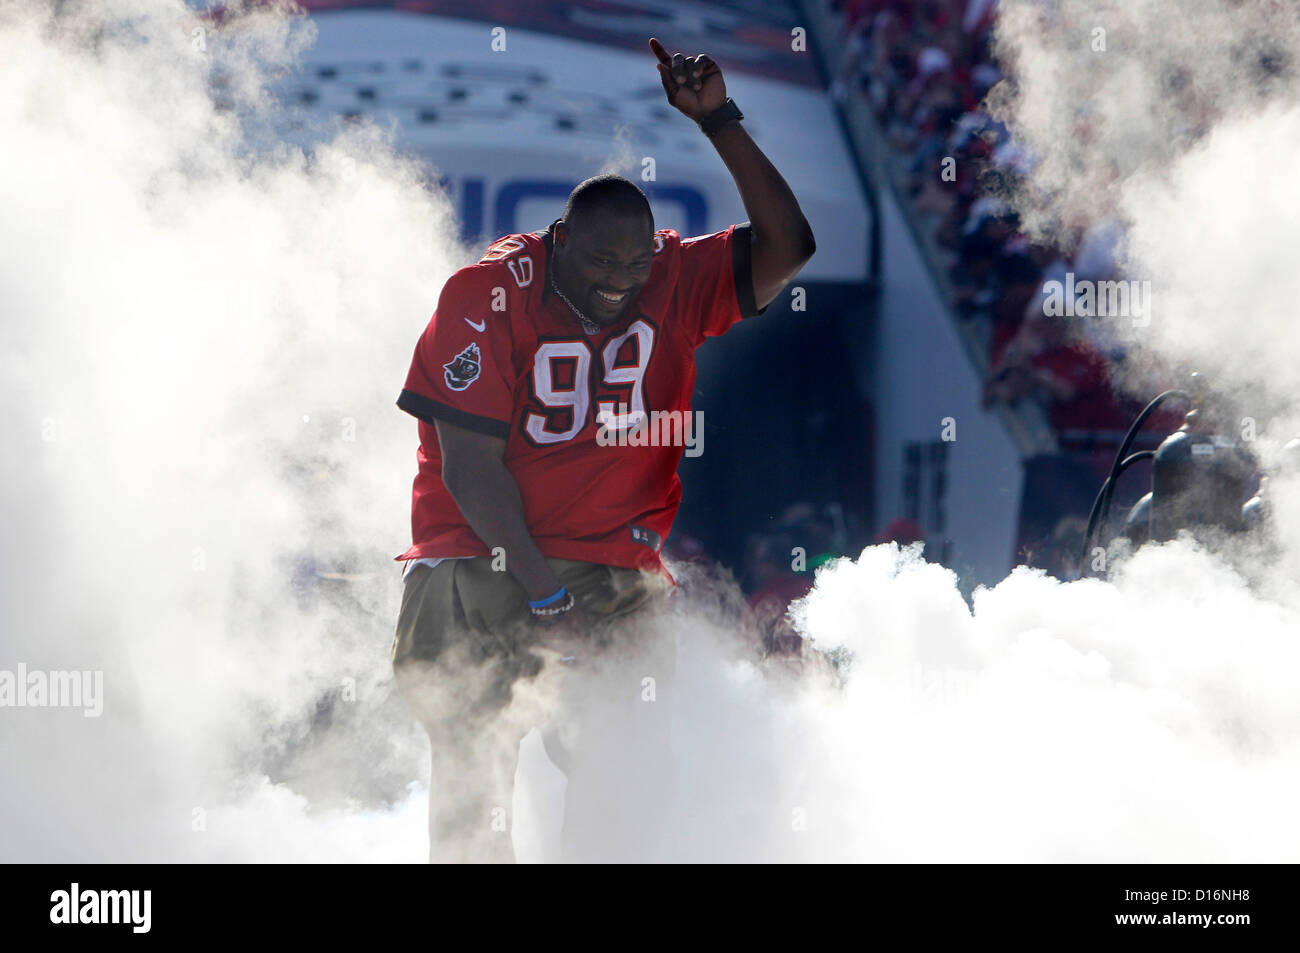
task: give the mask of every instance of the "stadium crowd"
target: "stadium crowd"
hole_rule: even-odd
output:
[[[988,344],[988,374],[984,389],[984,403],[1034,401],[1043,406],[1061,451],[1028,462],[1018,558],[1068,576],[1078,571],[1070,562],[1078,517],[1087,510],[1118,443],[1140,406],[1119,394],[1113,382],[1126,353],[1114,333],[1114,317],[1055,317],[1046,306],[1053,281],[1066,288],[1121,279],[1124,233],[1116,218],[1059,223],[1051,243],[1032,240],[1005,199],[1032,170],[1035,158],[983,109],[984,97],[1003,77],[990,49],[997,0],[837,0],[849,38],[847,54],[830,89],[835,100],[864,96],[890,146],[897,183],[915,220],[929,234],[948,277],[955,316],[973,325]],[[1163,434],[1178,426],[1180,416],[1164,414],[1152,429]],[[1087,136],[1086,118],[1080,118],[1079,135]]]

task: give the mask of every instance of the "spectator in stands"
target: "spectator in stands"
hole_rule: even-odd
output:
[[[768,653],[799,655],[803,641],[790,624],[787,614],[790,603],[808,594],[813,585],[815,569],[842,555],[843,520],[837,520],[835,514],[842,511],[838,504],[820,507],[807,502],[799,502],[786,507],[773,531],[751,537],[746,552],[745,571],[750,593],[748,603],[753,610]]]
[[[1002,75],[990,52],[997,0],[839,0],[851,41],[833,92],[836,97],[863,96],[897,157],[892,173],[922,233],[935,241],[940,266],[949,275],[954,312],[988,337],[990,366],[984,401],[1035,402],[1042,404],[1065,452],[1056,459],[1035,459],[1026,463],[1026,490],[1052,497],[1032,504],[1042,511],[1021,515],[1039,553],[1083,497],[1095,471],[1105,468],[1118,438],[1137,411],[1132,402],[1119,399],[1112,385],[1113,366],[1124,359],[1113,316],[1072,321],[1045,317],[1039,295],[1046,281],[1065,282],[1067,273],[1095,283],[1124,277],[1123,225],[1112,209],[1103,208],[1092,221],[1062,221],[1052,232],[1052,244],[1029,239],[1005,199],[1019,192],[1037,160],[979,105]],[[1214,118],[1185,73],[1173,70],[1166,78],[1170,100],[1182,105],[1187,121],[1172,133],[1179,137],[1201,137]],[[1089,169],[1098,196],[1108,196],[1120,170]],[[1081,113],[1073,129],[1082,142],[1096,134],[1097,117]],[[1158,416],[1150,424],[1161,431],[1165,422]]]
[[[797,545],[792,536],[784,533],[773,533],[752,538],[748,549],[746,563],[747,575],[753,588],[747,600],[762,638],[764,651],[769,654],[799,654],[803,639],[792,629],[787,616],[789,605],[809,592],[813,584],[813,573],[807,570],[797,571],[794,553]]]
[[[951,268],[950,277],[953,288],[955,310],[960,317],[968,317],[987,312],[993,305],[995,298],[992,281],[1001,247],[999,242],[981,229],[961,239],[958,262]]]
[[[985,406],[997,399],[1013,405],[1027,398],[1039,399],[1049,408],[1049,423],[1056,429],[1107,430],[1123,428],[1125,421],[1110,384],[1105,360],[1083,336],[1071,336],[1071,322],[1083,320],[1039,315],[1025,321],[995,360],[984,393]]]

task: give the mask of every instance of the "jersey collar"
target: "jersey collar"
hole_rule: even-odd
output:
[[[553,255],[554,240],[553,231],[555,226],[561,219],[557,217],[547,228],[533,233],[542,239],[546,250],[546,260],[544,272],[542,294],[541,298],[542,302],[548,301],[551,291],[551,263]]]

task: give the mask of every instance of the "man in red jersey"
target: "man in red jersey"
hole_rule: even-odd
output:
[[[707,56],[671,55],[653,38],[650,42],[669,103],[700,125],[733,175],[750,221],[707,236],[683,239],[673,229],[655,229],[648,200],[632,182],[610,174],[586,180],[571,193],[560,218],[543,231],[505,236],[490,246],[480,262],[451,275],[417,347],[398,406],[419,419],[420,449],[413,498],[413,545],[396,559],[408,561],[392,660],[400,689],[430,735],[434,755],[429,807],[432,861],[513,860],[510,831],[511,793],[522,726],[506,727],[501,717],[519,681],[541,672],[545,650],[576,654],[588,680],[583,692],[565,689],[579,707],[598,693],[617,708],[596,718],[633,734],[615,742],[594,728],[547,736],[547,750],[569,777],[565,825],[566,859],[588,859],[576,844],[596,813],[617,816],[628,852],[637,838],[653,840],[638,793],[664,810],[668,716],[655,687],[672,676],[661,652],[630,686],[599,684],[587,659],[600,657],[669,586],[658,555],[682,496],[676,468],[688,442],[702,439],[690,410],[697,346],[746,317],[762,313],[816,250],[811,230],[786,182],[746,133],[716,64]],[[631,744],[647,768],[645,778],[622,777],[619,794],[600,778],[601,745],[611,754]],[[613,849],[620,835],[606,820],[586,841]]]

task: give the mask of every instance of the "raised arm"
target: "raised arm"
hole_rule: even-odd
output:
[[[733,177],[751,225],[751,264],[755,298],[758,308],[766,307],[814,254],[816,247],[812,230],[787,183],[738,121],[729,121],[719,128],[711,140]],[[657,58],[660,75],[669,103],[696,122],[725,103],[727,96],[720,68],[706,53],[687,58],[679,52],[670,56],[660,42],[652,38],[649,46]]]

